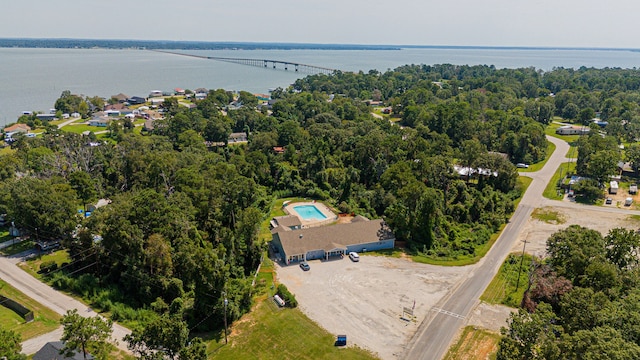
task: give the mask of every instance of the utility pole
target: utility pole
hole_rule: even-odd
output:
[[[225,334],[225,344],[229,343],[228,342],[227,335],[227,309],[228,301],[226,296],[226,292],[223,292],[224,300],[224,316]]]
[[[521,261],[520,264],[519,269],[516,286],[516,292],[518,289],[519,285],[519,281],[522,269],[522,268],[524,257],[527,240],[523,240],[523,249],[521,257]]]

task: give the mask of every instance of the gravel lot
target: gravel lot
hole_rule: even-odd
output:
[[[519,241],[515,243],[512,251],[521,253],[523,245],[523,241],[527,240],[525,251],[528,253],[538,257],[544,257],[546,254],[546,241],[552,234],[573,224],[575,224],[596,230],[605,235],[612,229],[620,227],[631,229],[636,229],[640,228],[640,222],[632,218],[628,215],[617,213],[612,213],[598,210],[606,207],[601,207],[597,206],[589,207],[585,207],[577,209],[562,207],[545,207],[557,212],[564,218],[565,222],[561,224],[550,224],[534,219],[529,220],[521,234]]]
[[[361,262],[353,263],[346,255],[343,259],[328,261],[313,260],[309,262],[311,270],[303,272],[296,263],[289,266],[277,266],[278,281],[286,285],[295,295],[301,308],[310,318],[335,335],[344,334],[348,335],[348,342],[370,350],[377,354],[383,359],[394,359],[398,357],[422,320],[437,303],[472,270],[474,266],[460,267],[441,267],[415,263],[405,259],[361,255]],[[403,307],[413,308],[415,300],[414,316],[417,318],[411,322],[401,319]]]

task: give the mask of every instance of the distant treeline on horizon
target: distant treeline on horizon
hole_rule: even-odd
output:
[[[232,49],[255,50],[302,50],[306,49],[313,50],[400,50],[399,46],[379,45],[326,44],[282,43],[233,42],[174,41],[154,40],[115,40],[93,39],[44,39],[22,38],[0,38],[0,47],[37,48],[96,48],[119,49],[160,49],[183,50],[225,50]]]
[[[155,40],[92,39],[50,38],[0,38],[0,48],[79,48],[84,49],[95,48],[118,49],[154,49],[177,50],[228,50],[232,49],[245,50],[398,50],[410,48],[435,49],[462,49],[501,50],[589,50],[612,51],[629,51],[638,52],[640,49],[622,48],[574,47],[506,46],[477,46],[455,45],[389,45],[343,44],[294,43],[228,42],[186,41]]]

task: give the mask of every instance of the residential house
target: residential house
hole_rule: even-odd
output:
[[[42,348],[33,355],[33,360],[82,360],[86,359],[89,360],[93,360],[94,358],[90,353],[85,357],[81,351],[74,351],[70,353],[65,352],[61,353],[61,351],[64,347],[64,343],[61,341],[47,342]]]
[[[152,90],[149,95],[149,97],[159,97],[163,96],[163,92],[159,90]]]
[[[589,133],[590,129],[591,128],[581,126],[565,125],[556,129],[556,134],[561,135],[585,135]]]
[[[88,125],[91,126],[102,127],[106,127],[108,126],[112,119],[108,117],[104,116],[98,116],[88,121]]]
[[[175,88],[174,90],[174,94],[177,96],[185,95],[185,90],[181,88]]]
[[[4,130],[5,133],[28,133],[31,129],[28,125],[19,123],[18,123],[11,126],[5,127]]]
[[[37,119],[38,119],[42,121],[52,121],[57,119],[56,115],[54,114],[38,114],[36,115]]]
[[[126,102],[130,104],[131,105],[137,105],[146,103],[148,101],[144,98],[135,96],[134,97],[128,98]]]
[[[125,94],[121,93],[118,93],[120,94],[110,96],[112,99],[116,99],[118,103],[122,103],[126,102],[129,98],[129,96]]]
[[[228,138],[228,143],[246,142],[248,141],[247,134],[244,132],[239,132],[235,133],[231,133]]]

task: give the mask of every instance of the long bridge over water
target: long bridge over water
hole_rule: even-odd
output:
[[[311,75],[318,74],[332,74],[339,70],[323,67],[293,62],[277,60],[263,59],[239,58],[208,56],[189,54],[168,51],[158,50],[150,50],[152,51],[170,54],[220,61],[252,66],[270,69],[298,72]]]

